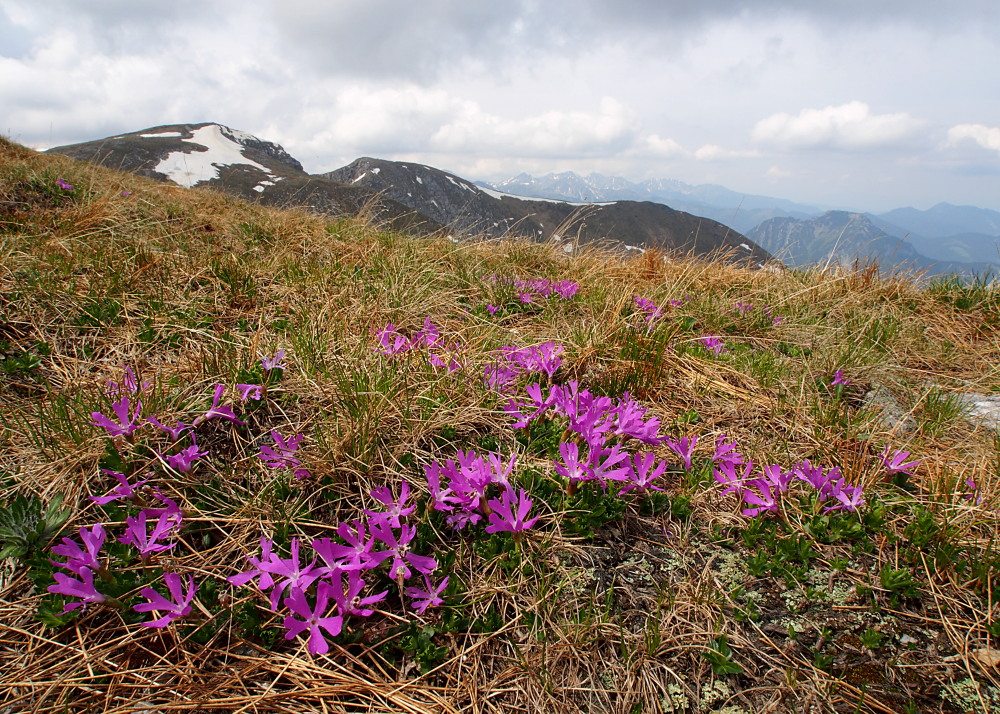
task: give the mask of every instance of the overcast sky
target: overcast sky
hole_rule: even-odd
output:
[[[524,171],[537,175],[562,171],[721,184],[737,191],[782,197],[820,206],[880,211],[909,204],[923,209],[942,201],[1000,209],[1000,8],[998,0],[446,0],[167,0],[0,0],[0,132],[35,149],[84,141],[163,124],[215,121],[280,144],[315,174],[366,156],[426,163],[472,179],[499,180]]]

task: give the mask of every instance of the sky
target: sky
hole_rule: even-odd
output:
[[[329,171],[364,156],[428,164],[473,180],[499,181],[524,171],[536,175],[565,171],[719,184],[736,191],[786,198],[822,208],[879,211],[905,206],[927,208],[940,202],[1000,209],[1000,7],[996,0],[477,0],[173,0],[155,3],[130,0],[0,0],[0,134],[38,150],[167,124],[217,122],[281,145],[312,173]]]

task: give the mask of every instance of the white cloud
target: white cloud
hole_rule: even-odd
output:
[[[629,109],[613,98],[603,97],[596,111],[576,111],[552,110],[515,119],[502,118],[485,112],[474,102],[463,102],[459,113],[441,126],[431,139],[431,146],[441,151],[470,151],[501,152],[514,156],[576,157],[612,153],[626,149],[634,142],[638,128],[637,121]]]
[[[753,140],[760,143],[788,149],[823,148],[850,150],[869,149],[896,145],[911,139],[922,123],[905,113],[873,115],[866,103],[855,100],[846,104],[818,109],[806,108],[794,116],[787,113],[776,113],[757,122],[751,134]]]
[[[317,107],[305,121],[313,129],[307,145],[315,149],[334,146],[346,153],[375,152],[382,156],[418,153],[469,154],[480,156],[505,156],[513,159],[527,157],[583,157],[617,152],[628,148],[635,140],[638,125],[632,114],[623,104],[608,96],[600,100],[596,109],[589,111],[553,110],[513,118],[503,117],[486,111],[478,102],[453,95],[442,89],[431,89],[412,84],[377,89],[358,85],[341,90],[332,105],[324,109]]]
[[[787,178],[791,176],[792,172],[782,169],[777,165],[772,165],[765,173],[766,177],[773,180],[778,180]]]
[[[682,156],[686,154],[684,148],[678,142],[671,138],[663,138],[656,134],[652,134],[644,138],[644,150],[655,157],[664,158],[670,158]]]
[[[947,146],[954,146],[971,140],[985,149],[1000,152],[1000,127],[991,127],[981,124],[962,124],[954,126],[948,131],[947,140]]]
[[[694,158],[700,161],[720,161],[728,159],[737,159],[756,158],[760,156],[759,152],[752,150],[734,150],[726,149],[715,144],[705,144],[697,149],[693,154]]]

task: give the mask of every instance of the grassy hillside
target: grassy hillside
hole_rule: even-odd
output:
[[[1000,294],[983,286],[938,281],[925,289],[877,272],[752,272],[706,262],[668,262],[649,252],[633,262],[513,242],[465,243],[412,238],[351,219],[335,220],[248,204],[211,192],[177,188],[0,143],[0,711],[536,712],[987,711],[1000,707],[997,510],[1000,505],[997,433],[965,416],[956,394],[1000,392]]]

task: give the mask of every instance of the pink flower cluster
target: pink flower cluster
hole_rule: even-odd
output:
[[[375,333],[379,343],[375,349],[388,357],[422,349],[426,351],[428,363],[437,368],[446,368],[448,373],[461,369],[463,365],[457,358],[462,346],[457,342],[448,347],[443,340],[439,329],[433,324],[429,316],[425,318],[424,327],[410,338],[398,332],[396,326],[390,323],[384,328]]]
[[[134,547],[141,558],[146,562],[155,555],[174,548],[177,542],[167,542],[179,532],[183,519],[183,514],[177,503],[154,488],[138,489],[148,483],[148,479],[130,485],[126,475],[105,470],[120,483],[109,495],[91,498],[95,503],[106,504],[122,498],[143,505],[145,494],[160,503],[160,507],[147,507],[125,520],[125,530],[117,540],[121,543]],[[63,614],[91,603],[104,603],[108,598],[96,588],[94,576],[110,577],[101,560],[101,551],[109,535],[101,523],[90,527],[79,527],[80,543],[67,537],[51,549],[54,555],[66,557],[66,562],[52,561],[54,565],[68,570],[73,576],[58,572],[54,574],[55,584],[48,586],[47,591],[77,599],[64,605]],[[152,588],[145,588],[140,592],[148,601],[133,607],[138,612],[157,611],[164,613],[162,617],[142,624],[161,629],[174,619],[190,614],[192,600],[197,589],[189,575],[186,593],[180,591],[180,576],[169,572],[164,579],[175,601],[169,601]]]
[[[325,654],[330,648],[325,636],[335,637],[340,633],[349,617],[368,617],[375,613],[370,606],[386,598],[388,591],[365,595],[369,583],[363,574],[387,563],[388,576],[401,584],[419,573],[423,584],[412,585],[405,590],[414,610],[421,614],[429,608],[443,605],[441,594],[447,586],[448,578],[436,585],[431,584],[430,576],[437,567],[436,559],[411,552],[410,547],[416,535],[416,527],[405,522],[406,517],[413,513],[415,506],[407,503],[411,492],[408,484],[404,481],[397,499],[388,487],[375,488],[370,494],[384,509],[362,511],[367,518],[339,524],[336,531],[339,540],[323,537],[310,543],[314,555],[308,563],[303,563],[300,539],[292,538],[290,558],[282,558],[273,552],[274,542],[262,535],[260,556],[246,556],[251,568],[227,579],[234,586],[243,586],[256,580],[257,590],[267,594],[271,609],[277,613],[282,602],[289,613],[284,618],[285,638],[289,640],[308,632],[308,650],[313,654]]]
[[[301,433],[286,439],[279,432],[272,430],[270,434],[276,446],[261,445],[259,457],[268,468],[281,469],[291,469],[295,478],[301,480],[310,476],[309,471],[301,467],[301,461],[293,455],[298,449],[304,437]]]
[[[563,347],[560,343],[549,341],[536,346],[523,347],[505,346],[496,351],[496,361],[484,368],[484,380],[487,386],[495,390],[503,392],[515,382],[519,376],[526,373],[543,372],[551,379],[562,364]]]
[[[424,467],[434,510],[447,512],[446,521],[457,530],[479,523],[485,516],[488,520],[487,533],[505,531],[517,534],[534,526],[538,518],[526,518],[533,502],[523,488],[516,493],[510,479],[517,458],[513,453],[506,462],[496,453],[489,453],[485,458],[471,451],[458,451],[457,460],[446,460],[443,465],[436,462]],[[489,497],[499,490],[499,497]]]
[[[812,465],[808,460],[803,460],[788,470],[776,464],[760,467],[760,476],[754,476],[754,461],[745,459],[736,449],[734,443],[727,441],[726,435],[718,437],[716,451],[713,457],[715,480],[724,486],[723,495],[736,492],[746,505],[742,510],[743,514],[751,517],[766,513],[778,513],[780,505],[780,496],[788,492],[792,481],[801,481],[814,488],[822,500],[831,503],[823,508],[827,512],[841,510],[855,513],[865,502],[861,486],[847,484],[838,466],[824,472],[822,467]]]
[[[527,387],[528,401],[519,402],[511,397],[504,409],[516,417],[515,428],[526,428],[531,421],[548,414],[567,420],[567,430],[577,435],[575,439],[560,443],[561,462],[555,462],[556,471],[566,479],[572,492],[580,482],[597,480],[605,492],[609,481],[629,481],[619,494],[635,489],[643,492],[648,488],[661,491],[651,483],[666,471],[667,465],[664,460],[654,467],[653,454],[631,454],[622,447],[630,438],[653,446],[665,441],[658,434],[660,422],[656,417],[646,419],[647,409],[625,393],[617,400],[596,396],[586,389],[580,390],[577,381],[571,381],[566,385],[552,385],[546,395],[538,382]],[[670,441],[671,448],[683,451],[694,447],[692,442],[681,443]]]
[[[528,303],[532,302],[535,296],[547,298],[555,295],[564,300],[570,299],[576,295],[579,289],[578,283],[569,280],[553,281],[542,278],[523,280],[516,280],[494,274],[486,279],[495,284],[511,284],[517,291],[522,302]]]

